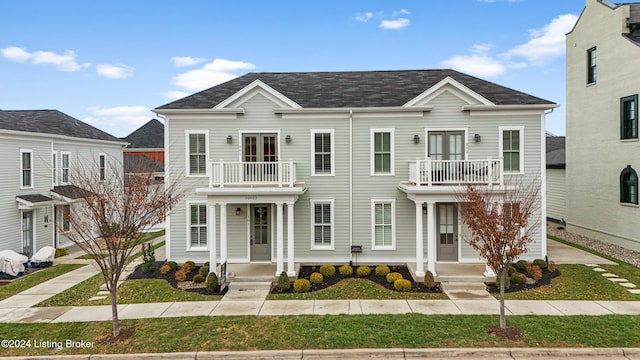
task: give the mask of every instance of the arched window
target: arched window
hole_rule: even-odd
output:
[[[630,165],[626,165],[628,166],[621,172],[620,179],[620,203],[630,203],[638,205],[638,177],[636,172]]]

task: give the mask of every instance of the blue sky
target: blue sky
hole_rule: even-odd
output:
[[[117,136],[125,136],[155,116],[150,109],[248,72],[382,70],[451,68],[558,103],[562,106],[547,117],[547,130],[564,135],[565,67],[564,34],[570,30],[584,6],[586,0],[550,0],[350,1],[292,1],[116,0],[1,0],[0,9],[0,109],[57,109]]]

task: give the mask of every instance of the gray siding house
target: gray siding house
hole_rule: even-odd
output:
[[[565,168],[566,170],[565,151],[565,137],[547,133],[546,140],[546,178],[547,210],[547,219],[557,222],[561,222],[566,220],[566,194],[567,190]]]
[[[276,263],[276,273],[296,274],[296,264],[347,263],[356,260],[351,248],[358,246],[357,263],[409,264],[418,278],[428,270],[436,275],[436,263],[484,263],[464,239],[468,232],[460,218],[456,195],[468,182],[503,188],[512,178],[545,177],[545,112],[557,104],[452,70],[273,73],[250,73],[153,110],[165,120],[166,180],[180,182],[187,196],[172,212],[167,223],[167,258],[177,261],[210,261],[214,269],[221,263]],[[526,257],[532,259],[546,256],[545,221],[541,222]],[[544,204],[539,217],[546,217]]]
[[[64,235],[64,217],[83,194],[82,190],[72,184],[72,174],[81,166],[95,166],[96,176],[109,176],[109,172],[116,167],[111,164],[122,164],[122,148],[126,143],[106,133],[76,119],[56,110],[18,111],[0,111],[0,227],[2,231],[0,238],[0,249],[4,250],[9,249],[30,256],[44,246],[65,247],[72,244]]]

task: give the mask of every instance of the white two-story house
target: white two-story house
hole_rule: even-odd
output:
[[[484,263],[477,253],[463,240],[466,229],[461,220],[456,194],[470,183],[503,188],[510,177],[540,177],[544,188],[545,158],[545,112],[557,104],[452,70],[394,71],[275,73],[251,73],[155,109],[165,122],[166,180],[180,182],[186,198],[174,208],[167,224],[167,258],[177,261],[210,261],[213,269],[219,263],[276,263],[276,275],[283,271],[294,277],[297,264],[346,263],[409,264],[418,278],[428,270],[437,275],[437,263]],[[545,224],[541,221],[526,257],[532,259],[546,256]],[[540,215],[544,219],[544,195]]]
[[[64,235],[64,228],[69,224],[64,222],[65,215],[86,192],[72,184],[72,176],[79,168],[95,170],[96,179],[109,177],[118,166],[122,169],[122,148],[126,143],[98,129],[56,110],[0,111],[0,227],[2,231],[0,238],[0,250],[12,250],[30,256],[45,246],[66,247],[72,244]]]

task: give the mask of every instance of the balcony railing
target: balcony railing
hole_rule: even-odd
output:
[[[410,181],[419,186],[446,185],[481,184],[492,185],[497,184],[502,185],[504,180],[503,173],[503,161],[501,157],[500,159],[474,160],[418,160],[410,163]]]
[[[228,162],[220,161],[211,163],[210,187],[239,186],[245,185],[250,186],[263,186],[294,187],[296,179],[296,172],[295,163],[291,161],[263,162]]]

